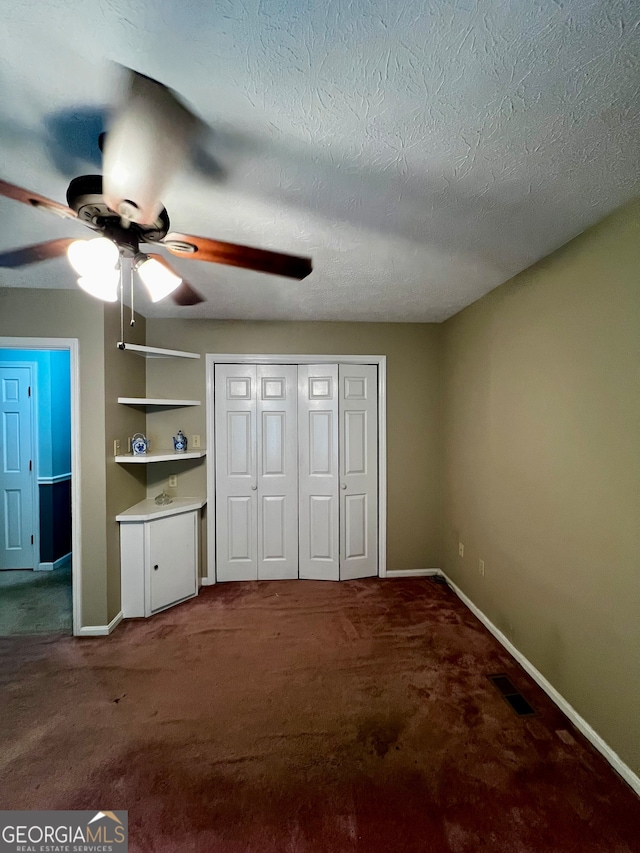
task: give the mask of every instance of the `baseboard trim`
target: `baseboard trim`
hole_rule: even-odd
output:
[[[444,572],[440,571],[441,574],[458,597],[544,691],[576,727],[603,756],[636,793],[640,796],[640,778],[619,756],[538,670],[467,596]]]
[[[424,577],[429,576],[434,576],[442,573],[440,569],[436,568],[432,568],[428,569],[420,569],[398,570],[387,570],[386,575],[387,578]]]
[[[51,562],[40,562],[37,567],[34,568],[34,571],[51,571],[60,568],[65,562],[71,558],[72,552],[68,552],[68,553],[59,558],[55,561]]]
[[[200,585],[203,586],[212,586],[216,584],[215,578],[211,578],[207,576],[204,576],[200,578]]]
[[[76,634],[79,637],[99,637],[109,635],[123,619],[123,614],[121,610],[111,621],[108,625],[82,626]]]

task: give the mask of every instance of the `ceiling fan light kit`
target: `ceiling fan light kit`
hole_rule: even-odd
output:
[[[109,239],[100,237],[89,240],[75,240],[67,247],[67,254],[70,264],[80,276],[77,283],[86,292],[95,297],[105,301],[113,302],[118,300],[118,287],[120,279],[119,260],[119,252],[117,246]]]
[[[104,139],[104,175],[84,175],[73,179],[67,190],[67,206],[0,179],[0,194],[25,204],[81,222],[100,236],[87,240],[59,239],[0,253],[0,267],[14,268],[60,256],[66,251],[71,265],[80,276],[78,286],[95,297],[109,301],[117,301],[123,259],[130,259],[155,303],[170,295],[176,304],[189,307],[204,301],[203,297],[173,269],[163,255],[140,252],[140,243],[163,248],[182,259],[221,264],[301,280],[312,271],[312,259],[179,233],[169,234],[169,217],[159,198],[176,172],[200,123],[168,87],[134,71],[128,71],[128,90]]]

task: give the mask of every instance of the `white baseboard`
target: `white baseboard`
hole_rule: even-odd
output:
[[[387,570],[386,574],[386,578],[422,577],[429,576],[434,576],[442,573],[440,569],[436,568],[429,569],[420,569],[398,570]]]
[[[216,584],[215,578],[211,578],[207,576],[205,576],[200,578],[200,585],[203,586],[211,586]]]
[[[123,619],[123,614],[121,610],[111,621],[108,625],[82,626],[76,634],[79,637],[99,637],[109,635]]]
[[[468,597],[444,572],[439,572],[460,599],[544,691],[577,728],[603,756],[636,793],[640,795],[640,778],[634,772],[587,722],[536,668]]]
[[[71,558],[72,551],[67,553],[53,562],[40,562],[34,569],[34,571],[51,571],[59,568],[67,561]]]

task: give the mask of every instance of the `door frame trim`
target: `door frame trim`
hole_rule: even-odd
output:
[[[72,516],[71,535],[72,557],[72,620],[74,637],[82,634],[82,598],[81,529],[82,525],[80,491],[81,474],[80,459],[81,454],[80,437],[80,383],[79,360],[79,340],[74,338],[17,337],[0,336],[0,348],[43,350],[68,350],[70,355],[71,461],[71,506]]]
[[[31,403],[30,408],[31,444],[30,451],[33,475],[31,508],[34,521],[33,528],[32,565],[31,570],[38,571],[40,563],[40,523],[39,480],[38,476],[39,460],[38,407],[38,361],[12,361],[10,362],[1,362],[0,366],[7,366],[26,368],[30,370],[30,384],[31,390],[30,399]]]
[[[259,364],[314,364],[331,363],[366,364],[377,365],[378,371],[378,577],[387,577],[387,441],[386,418],[386,355],[369,355],[297,354],[247,354],[207,353],[205,357],[206,365],[206,395],[207,479],[207,574],[201,577],[202,585],[215,585],[215,439],[213,390],[214,386],[214,371],[216,363]]]

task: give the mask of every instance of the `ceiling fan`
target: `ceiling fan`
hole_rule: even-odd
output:
[[[157,81],[133,71],[128,71],[128,85],[124,99],[116,111],[108,133],[101,136],[104,174],[80,176],[72,180],[67,191],[67,206],[0,179],[0,195],[69,219],[77,219],[99,235],[89,240],[57,239],[0,253],[0,267],[14,268],[60,256],[66,252],[71,264],[79,274],[78,284],[86,291],[106,301],[116,301],[123,290],[121,259],[131,259],[131,276],[136,270],[154,302],[170,295],[177,305],[194,305],[204,301],[203,297],[175,271],[162,255],[140,251],[145,244],[166,249],[176,257],[229,265],[301,280],[312,271],[311,259],[170,231],[169,216],[159,199],[184,159],[199,121],[169,89]]]

